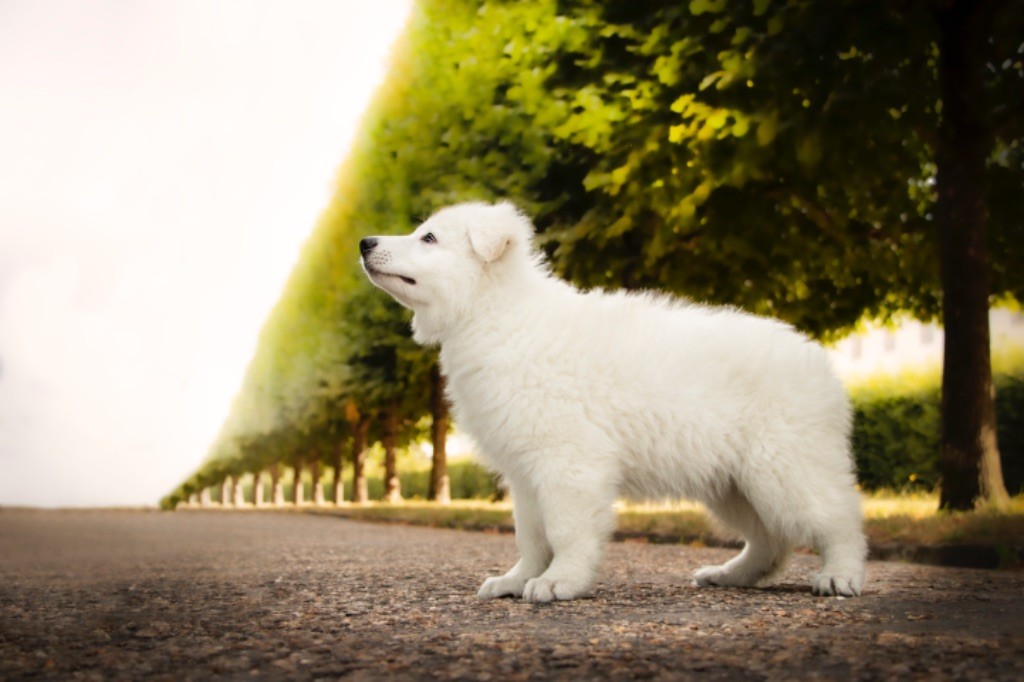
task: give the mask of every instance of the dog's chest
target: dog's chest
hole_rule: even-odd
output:
[[[543,413],[543,391],[533,376],[535,368],[525,362],[514,362],[491,358],[489,362],[453,362],[442,354],[442,366],[447,378],[448,394],[459,429],[469,434],[480,449],[480,453],[490,465],[504,472],[508,470],[508,460],[523,452],[535,449],[539,434],[546,430],[548,421]]]

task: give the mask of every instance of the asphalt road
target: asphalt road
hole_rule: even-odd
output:
[[[0,509],[0,679],[476,679],[808,679],[1024,679],[1024,578],[1023,574],[872,562],[863,598],[842,600],[812,597],[807,583],[817,560],[800,555],[777,588],[765,590],[698,588],[690,583],[693,569],[728,558],[733,551],[625,543],[611,546],[604,575],[592,599],[538,606],[511,599],[480,601],[474,594],[483,577],[505,571],[516,558],[511,536],[371,524],[295,513],[74,511],[50,512]]]

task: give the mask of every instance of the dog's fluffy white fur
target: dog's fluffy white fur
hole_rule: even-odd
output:
[[[750,586],[767,584],[779,573],[795,546],[818,547],[823,565],[811,582],[816,595],[859,595],[863,584],[865,547],[850,450],[851,413],[845,393],[821,347],[783,323],[730,309],[698,305],[661,295],[578,290],[551,275],[532,246],[533,224],[511,204],[469,203],[442,209],[408,236],[368,238],[361,242],[364,268],[372,281],[414,312],[414,337],[423,344],[438,344],[458,427],[473,436],[487,465],[500,474],[512,494],[519,561],[506,575],[486,579],[479,591],[480,597],[521,596],[532,603],[575,598],[588,593],[595,582],[604,545],[614,526],[613,504],[617,498],[648,499],[684,497],[699,500],[747,540],[743,552],[723,565],[704,567],[695,573],[698,585]]]

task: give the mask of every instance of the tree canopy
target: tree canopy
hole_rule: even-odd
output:
[[[935,148],[942,108],[937,81],[937,28],[928,2],[695,2],[584,3],[575,20],[585,27],[583,38],[564,54],[549,88],[568,105],[568,116],[552,132],[562,148],[547,194],[572,193],[543,216],[558,268],[587,285],[658,287],[779,317],[817,336],[846,331],[864,316],[885,317],[899,310],[927,319],[938,314],[941,300],[935,218]],[[1024,247],[1018,202],[1022,183],[1019,121],[1015,134],[1008,126],[989,157],[993,241],[1001,246],[995,264],[995,292],[1020,297],[1024,280],[1016,276]],[[992,51],[994,62],[987,85],[995,115],[1020,105],[1021,77],[1020,34],[1005,27]]]

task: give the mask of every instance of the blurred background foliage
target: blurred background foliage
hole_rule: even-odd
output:
[[[905,492],[930,492],[936,490],[940,480],[939,444],[940,436],[941,377],[937,367],[929,371],[908,371],[891,375],[882,375],[850,385],[850,390],[854,411],[853,445],[859,481],[863,489]],[[998,436],[1006,487],[1011,495],[1024,494],[1024,354],[1017,352],[998,355],[994,360]]]
[[[901,312],[926,320],[940,314],[935,156],[941,121],[936,6],[931,0],[693,0],[519,1],[419,0],[392,57],[390,73],[365,116],[360,134],[340,169],[333,198],[306,243],[280,300],[267,321],[231,413],[202,467],[163,501],[168,507],[228,477],[283,464],[343,466],[361,424],[371,424],[368,444],[393,434],[399,447],[424,437],[435,352],[411,343],[407,312],[367,283],[360,270],[356,243],[365,235],[407,232],[438,208],[459,201],[510,198],[536,218],[539,242],[559,273],[586,287],[656,288],[777,317],[825,341],[843,335],[864,318],[887,319]],[[1024,231],[1020,208],[1024,176],[1024,64],[1024,13],[1017,2],[1006,5],[988,37],[984,88],[991,106],[982,113],[994,132],[986,167],[994,300],[1023,300]],[[919,394],[858,399],[858,458],[867,486],[899,486],[911,473],[934,485],[938,452],[936,388]],[[1000,384],[1001,413],[1023,414],[1019,382]],[[492,495],[489,484],[461,486],[455,495]],[[1020,459],[1020,430],[999,438]],[[407,476],[402,487],[417,496],[424,487]]]

